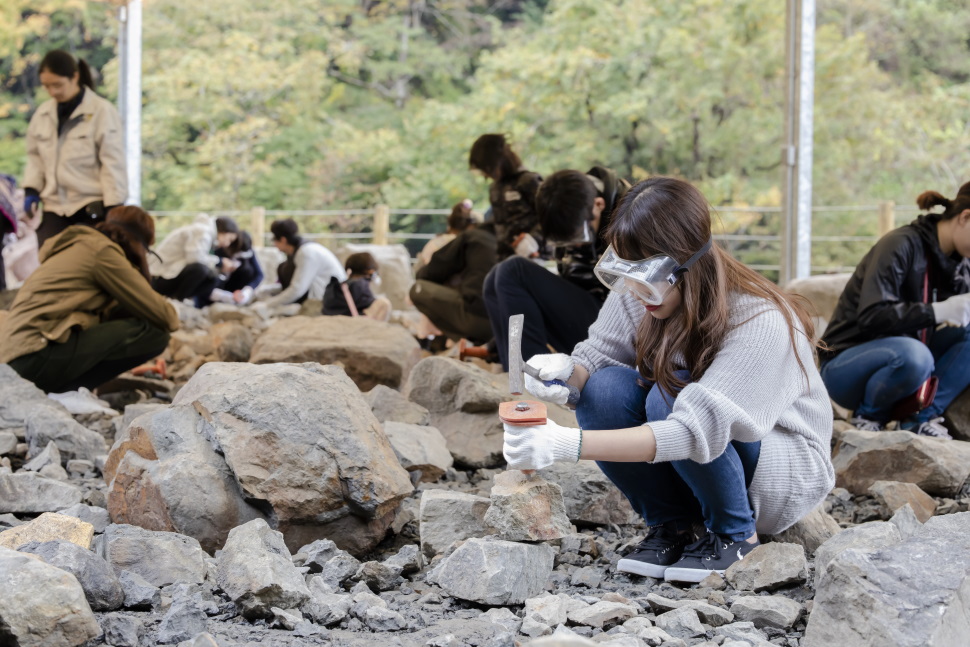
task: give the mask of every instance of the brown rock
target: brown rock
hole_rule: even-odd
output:
[[[542,541],[562,538],[573,531],[566,514],[561,487],[534,474],[528,475],[520,471],[514,470],[496,474],[490,496],[491,504],[484,517],[484,522],[496,530],[500,538],[511,541]]]
[[[784,289],[788,292],[803,296],[809,301],[814,311],[813,316],[827,324],[833,314],[838,301],[851,274],[832,274],[830,275],[823,275],[791,281]]]
[[[248,362],[253,344],[253,334],[247,327],[237,322],[224,322],[215,324],[209,329],[217,358],[224,362]]]
[[[825,511],[821,504],[792,526],[784,531],[773,536],[772,541],[797,544],[801,545],[808,554],[812,554],[827,540],[841,531],[841,526]]]
[[[0,533],[0,547],[15,549],[29,542],[45,542],[59,540],[68,541],[90,550],[94,532],[94,526],[77,518],[55,513],[44,513],[32,521],[7,530]]]
[[[868,489],[874,496],[885,504],[889,509],[893,513],[909,503],[919,522],[924,523],[935,514],[937,506],[936,501],[915,484],[890,481],[877,481]]]

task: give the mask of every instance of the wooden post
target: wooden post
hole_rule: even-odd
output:
[[[388,243],[390,210],[388,205],[380,204],[375,207],[374,213],[373,234],[373,243],[377,245],[387,245]]]
[[[250,213],[251,221],[251,235],[254,248],[263,248],[266,229],[266,221],[265,223],[266,212],[265,208],[257,206],[252,208]]]
[[[893,201],[883,201],[879,203],[878,214],[878,235],[880,238],[891,231],[895,228],[895,218],[894,207],[895,205]]]

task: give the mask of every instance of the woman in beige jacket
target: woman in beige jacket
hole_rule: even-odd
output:
[[[32,217],[42,204],[43,220],[37,232],[38,244],[42,246],[47,239],[75,224],[93,225],[103,220],[107,211],[125,202],[128,188],[120,116],[112,104],[95,93],[91,70],[85,62],[62,50],[55,50],[48,53],[41,62],[39,80],[52,98],[38,107],[29,124],[27,134],[27,163],[24,181],[25,193],[24,205],[27,216]]]

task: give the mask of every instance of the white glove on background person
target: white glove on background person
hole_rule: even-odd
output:
[[[541,381],[525,373],[525,388],[532,394],[542,400],[562,405],[566,404],[569,394],[567,387],[559,385],[545,385],[541,380],[558,380],[567,381],[574,371],[575,364],[570,356],[561,353],[536,355],[529,359],[527,363],[534,368],[539,369]]]
[[[551,465],[555,462],[578,462],[583,432],[577,428],[563,427],[550,420],[545,425],[529,426],[520,426],[505,424],[503,451],[509,469],[532,470],[542,469]]]
[[[964,327],[970,325],[970,293],[953,296],[941,302],[931,303],[937,324],[945,324],[953,326]]]
[[[532,235],[524,232],[515,242],[514,250],[516,255],[527,258],[531,258],[538,255],[539,249],[539,244]]]

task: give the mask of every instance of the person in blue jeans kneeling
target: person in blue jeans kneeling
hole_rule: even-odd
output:
[[[832,408],[815,363],[813,325],[804,305],[712,244],[709,206],[700,192],[686,181],[656,176],[637,185],[622,200],[605,236],[610,245],[594,270],[611,292],[587,338],[571,354],[534,355],[528,362],[540,371],[540,380],[526,376],[526,388],[535,396],[555,403],[575,405],[580,429],[562,427],[553,422],[534,427],[505,426],[504,454],[511,469],[541,469],[553,463],[593,459],[650,526],[645,539],[616,565],[619,571],[673,581],[699,582],[713,572],[721,573],[758,546],[758,533],[776,534],[794,524],[822,501],[835,482],[829,447],[832,429]],[[569,389],[552,380],[568,382],[579,390],[578,402],[569,402]],[[693,531],[700,523],[707,528],[698,538]]]
[[[931,375],[938,377],[938,390],[932,404],[900,423],[901,427],[922,435],[950,439],[942,413],[970,383],[970,265],[966,259],[970,257],[970,183],[965,183],[953,201],[932,190],[922,193],[917,199],[918,206],[925,211],[943,205],[943,213],[928,213],[882,237],[860,262],[841,295],[831,321],[823,337],[822,377],[834,402],[854,412],[851,421],[859,430],[878,431],[900,414],[896,404],[914,394]]]

